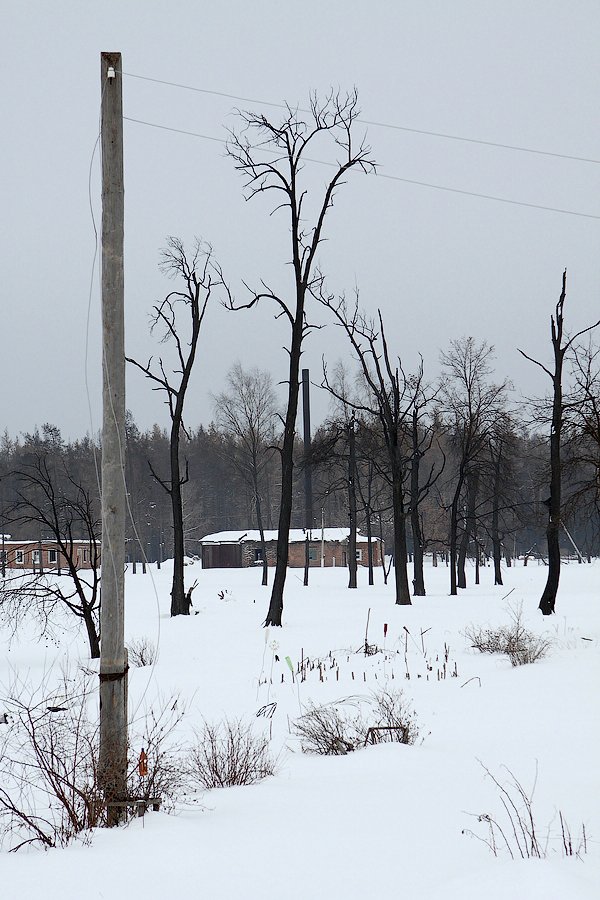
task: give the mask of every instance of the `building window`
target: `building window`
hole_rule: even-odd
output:
[[[314,548],[309,548],[309,561],[313,561],[317,560],[317,550]]]
[[[51,563],[56,563],[57,561],[57,551],[49,548],[48,553],[48,562]]]
[[[83,551],[83,558],[84,562],[87,562],[88,560],[88,551],[89,550],[85,549]]]
[[[262,548],[255,548],[254,551],[254,561],[257,562],[262,562],[264,558]]]
[[[24,552],[21,550],[16,550],[15,553],[15,563],[19,565],[23,565],[24,561]]]
[[[357,562],[362,562],[363,557],[363,553],[362,549],[356,549],[356,558]]]
[[[32,550],[32,564],[35,565],[39,565],[41,560],[41,551],[38,549],[34,550]]]

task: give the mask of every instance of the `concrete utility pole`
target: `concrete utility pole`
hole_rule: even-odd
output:
[[[127,670],[124,642],[125,486],[124,472],[125,440],[124,274],[123,263],[124,213],[121,54],[102,52],[101,57],[102,252],[103,406],[102,455],[102,545],[99,779],[107,805],[107,825],[117,825],[123,808],[110,804],[125,801],[127,793]]]

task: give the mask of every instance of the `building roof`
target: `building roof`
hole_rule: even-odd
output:
[[[222,544],[239,544],[247,542],[260,542],[260,534],[259,530],[248,530],[246,531],[224,531],[207,535],[200,540],[201,545]],[[327,542],[347,542],[351,530],[347,527],[327,527],[323,529],[316,527],[310,531],[309,539],[313,542],[320,542],[322,538]],[[303,543],[306,539],[306,529],[290,529],[289,536],[289,543]],[[277,540],[278,530],[269,530],[264,532],[265,542],[273,542]],[[367,537],[357,531],[357,542],[367,543]],[[379,541],[374,535],[371,539],[372,543]]]
[[[40,546],[40,542],[43,547],[57,544],[56,539],[51,538],[49,539],[42,539],[41,542],[37,539],[26,539],[18,540],[12,539],[3,541],[4,546],[7,547],[13,546],[18,548],[32,546],[34,549]],[[65,538],[65,543],[71,543],[75,545],[81,544],[86,546],[90,544],[90,539],[76,539],[68,540]],[[99,544],[101,540],[97,539],[97,543]]]

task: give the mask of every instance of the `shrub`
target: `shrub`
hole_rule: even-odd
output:
[[[359,716],[350,714],[334,705],[315,706],[311,704],[303,715],[293,723],[294,732],[300,739],[303,752],[325,755],[344,755],[356,749],[365,730]]]
[[[415,715],[401,692],[382,690],[367,700],[348,698],[323,706],[310,705],[304,715],[294,722],[294,733],[299,737],[303,752],[325,755],[343,755],[365,745],[369,739],[371,743],[394,742],[414,745],[419,733]],[[349,707],[355,707],[355,712],[350,711]]]
[[[130,641],[127,646],[129,664],[138,667],[145,667],[153,664],[156,658],[156,646],[148,637],[142,637]]]
[[[186,767],[183,761],[183,747],[177,736],[177,727],[185,715],[186,709],[179,696],[171,696],[154,707],[150,708],[130,733],[130,753],[128,763],[128,792],[130,797],[145,800],[155,797],[161,798],[162,809],[170,810],[178,799],[186,791],[187,783]],[[141,775],[139,769],[139,758],[141,749],[145,751],[147,764],[147,775]]]
[[[511,623],[494,629],[477,626],[470,626],[465,631],[465,636],[470,642],[472,647],[483,653],[502,653],[507,655],[512,665],[517,666],[535,662],[546,655],[552,644],[551,640],[544,636],[537,635],[525,628],[522,619],[522,606],[510,609]]]
[[[196,741],[190,753],[188,771],[191,782],[208,789],[213,788],[253,784],[274,773],[275,765],[269,753],[268,740],[264,736],[256,734],[251,727],[238,720],[226,719],[216,724],[204,723],[201,731],[196,734]]]
[[[98,740],[97,722],[88,716],[88,705],[93,692],[89,678],[82,675],[71,677],[64,673],[60,686],[50,692],[45,682],[36,689],[22,682],[15,682],[3,702],[11,717],[11,727],[0,748],[0,840],[12,851],[34,843],[46,848],[64,846],[99,824],[103,809],[97,778]]]
[[[374,719],[373,726],[388,728],[393,730],[383,732],[371,736],[371,741],[375,743],[388,742],[398,742],[411,745],[415,743],[418,737],[419,731],[416,721],[416,717],[401,691],[394,692],[387,690],[382,690],[374,696],[372,705]]]
[[[499,814],[481,813],[476,815],[477,822],[486,824],[486,832],[483,836],[469,829],[464,829],[462,833],[476,838],[486,844],[495,857],[507,852],[512,859],[521,858],[547,858],[552,837],[550,826],[546,830],[544,841],[540,837],[540,827],[536,819],[533,803],[533,797],[537,780],[537,768],[533,788],[528,792],[511,771],[505,767],[509,777],[507,781],[503,782],[482,764],[485,776],[490,779],[497,789],[503,812]],[[559,811],[560,837],[557,837],[562,855],[580,857],[587,852],[587,837],[584,824],[576,842],[573,841],[570,829],[561,811]]]

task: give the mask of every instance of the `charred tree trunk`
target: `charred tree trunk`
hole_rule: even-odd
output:
[[[172,507],[173,529],[174,563],[170,610],[171,616],[184,615],[189,615],[189,605],[186,601],[184,583],[184,556],[185,550],[184,543],[182,485],[179,457],[179,434],[180,422],[173,421],[171,433],[170,456],[170,464],[171,480],[169,493]]]
[[[502,445],[500,441],[495,454],[492,446],[492,454],[494,471],[493,480],[491,529],[492,548],[494,567],[494,585],[503,585],[501,570],[502,548],[499,527],[500,486],[501,477]]]
[[[371,516],[370,505],[365,508],[366,516],[366,527],[368,546],[368,582],[369,586],[374,586],[373,548]]]
[[[411,599],[408,580],[407,565],[406,519],[405,515],[404,500],[403,470],[398,460],[392,459],[392,493],[394,528],[394,561],[396,605],[411,605]]]
[[[546,531],[548,554],[548,572],[547,581],[538,606],[544,615],[554,614],[556,597],[559,585],[561,563],[559,539],[561,520],[561,437],[563,406],[562,397],[562,367],[564,355],[561,351],[562,313],[552,328],[552,341],[554,350],[555,364],[553,380],[553,401],[550,446],[550,495],[546,502],[548,507],[548,522]]]
[[[413,566],[413,584],[415,596],[426,596],[423,563],[423,539],[419,513],[419,501],[420,497],[419,490],[420,466],[422,454],[419,444],[418,421],[418,408],[414,407],[412,415],[412,454],[410,488],[410,516],[413,544],[414,561]]]
[[[93,615],[92,610],[86,606],[83,609],[83,617],[88,639],[90,651],[90,655],[92,659],[100,659],[100,641]]]
[[[458,581],[457,577],[458,565],[458,514],[460,499],[464,482],[464,472],[461,466],[451,504],[449,547],[450,565],[450,583],[451,581],[450,594],[455,597],[458,592]]]
[[[298,378],[303,330],[303,316],[302,312],[296,316],[293,327],[290,354],[288,405],[286,412],[281,450],[281,496],[278,529],[276,567],[268,612],[264,624],[266,626],[282,627],[283,596],[289,555],[289,535],[292,509],[293,487],[293,460],[294,442],[299,391],[299,382]]]
[[[561,436],[563,421],[563,405],[562,374],[565,354],[578,338],[599,325],[600,321],[580,331],[563,344],[564,324],[563,312],[566,295],[566,269],[563,273],[561,294],[555,308],[555,315],[551,316],[551,338],[553,350],[554,364],[552,371],[541,363],[520,351],[523,356],[540,367],[551,378],[553,390],[550,444],[550,492],[545,504],[548,509],[548,522],[546,531],[548,551],[548,576],[539,604],[539,608],[545,616],[554,613],[557,592],[559,584],[561,563],[559,541],[561,521]]]
[[[349,530],[348,553],[349,581],[348,587],[351,589],[357,589],[357,559],[356,544],[357,522],[356,481],[356,462],[355,439],[355,420],[353,417],[348,424],[349,461],[348,478],[349,512]]]
[[[475,534],[476,516],[475,517],[479,477],[477,472],[469,472],[466,477],[467,493],[464,528],[459,547],[457,572],[458,584],[458,588],[465,589],[467,585],[466,580],[466,561],[469,545],[473,539]]]

